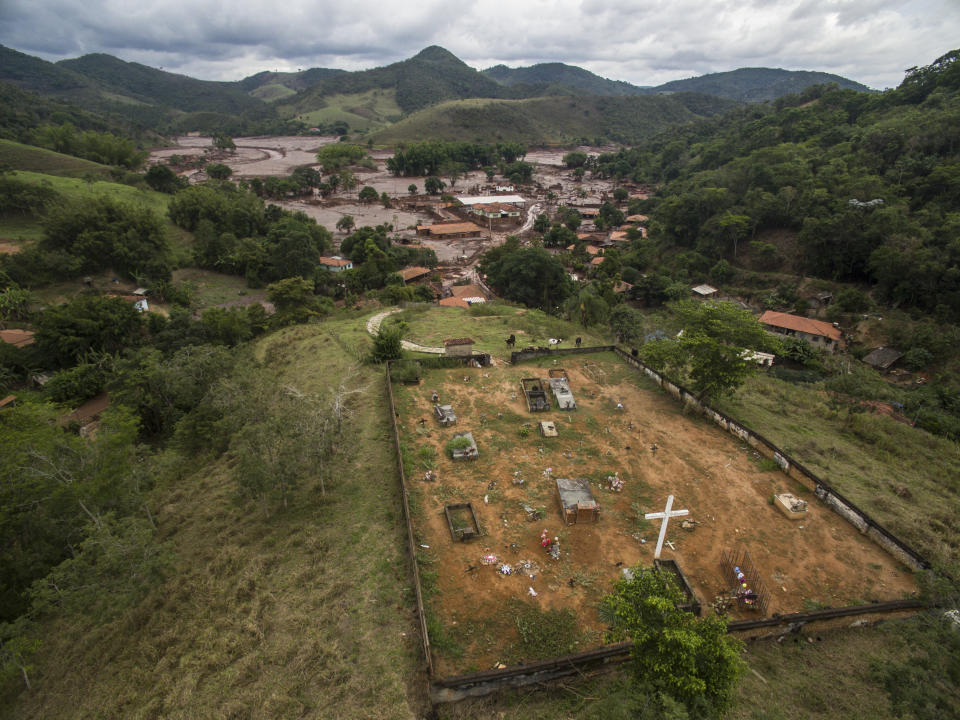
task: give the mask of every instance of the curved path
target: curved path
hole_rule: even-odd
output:
[[[392,309],[380,312],[372,316],[367,320],[366,327],[368,333],[376,337],[383,319],[390,315],[401,311],[401,308],[392,308]],[[424,346],[405,340],[401,340],[402,349],[417,352],[442,355],[446,352],[443,347],[438,347]]]

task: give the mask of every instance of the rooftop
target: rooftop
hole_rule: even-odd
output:
[[[477,297],[485,298],[486,296],[483,290],[479,285],[473,284],[469,284],[467,285],[453,285],[450,289],[453,296],[462,299]]]
[[[471,306],[467,301],[457,297],[450,297],[439,300],[439,306],[468,308]]]
[[[405,282],[429,275],[431,272],[429,268],[418,266],[414,266],[405,268],[399,271],[399,273]]]
[[[352,261],[336,256],[334,257],[320,257],[320,264],[322,265],[332,267],[345,267],[352,264]]]
[[[518,195],[496,195],[494,196],[466,196],[456,198],[464,205],[474,205],[492,203],[500,203],[525,204],[524,198]]]
[[[34,343],[34,332],[29,330],[15,329],[9,329],[7,330],[0,330],[0,341],[19,347],[25,347]]]
[[[460,222],[456,223],[448,223],[436,224],[426,227],[430,234],[440,236],[448,234],[475,233],[479,233],[483,230],[479,226],[471,222]]]
[[[841,340],[841,331],[829,323],[786,313],[767,311],[758,320],[763,324],[825,337],[837,341]]]

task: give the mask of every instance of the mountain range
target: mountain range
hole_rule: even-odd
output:
[[[646,87],[604,78],[578,67],[561,63],[546,63],[513,69],[500,64],[479,72],[442,47],[430,46],[409,59],[369,70],[353,71],[317,67],[297,72],[262,72],[235,82],[214,82],[187,77],[100,53],[52,63],[0,45],[0,81],[45,98],[75,104],[87,110],[125,118],[153,131],[168,132],[225,127],[234,132],[265,130],[265,126],[337,128],[363,132],[382,130],[397,122],[453,102],[470,100],[513,101],[565,97],[581,98],[588,111],[597,105],[597,99],[696,94],[709,97],[680,99],[679,104],[624,102],[607,105],[607,112],[665,112],[667,117],[690,117],[721,112],[733,103],[769,101],[816,84],[835,83],[840,87],[869,92],[866,86],[832,74],[763,68],[747,68]],[[536,107],[535,103],[524,106],[524,112]],[[559,133],[537,131],[545,137]],[[596,133],[607,135],[597,124]]]

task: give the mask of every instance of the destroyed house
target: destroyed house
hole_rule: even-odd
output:
[[[576,403],[569,386],[569,380],[565,370],[559,369],[551,369],[549,372],[549,384],[556,401],[557,409],[568,410],[576,409]]]
[[[521,389],[524,395],[526,401],[527,407],[530,412],[540,412],[549,410],[551,406],[547,394],[546,388],[543,380],[536,378],[523,378],[521,381]]]

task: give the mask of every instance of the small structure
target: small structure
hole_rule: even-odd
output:
[[[842,337],[841,331],[829,323],[786,313],[771,311],[766,311],[758,320],[770,332],[786,336],[797,337],[833,353]]]
[[[883,373],[888,372],[897,361],[904,355],[894,348],[884,347],[878,347],[872,351],[863,358],[863,362]]]
[[[549,383],[557,404],[557,408],[563,410],[574,410],[577,406],[574,397],[569,386],[569,379],[564,369],[549,369]]]
[[[98,428],[101,414],[111,406],[108,393],[100,393],[84,403],[72,412],[59,418],[57,423],[62,427],[75,427],[83,438],[89,436]]]
[[[514,218],[519,220],[520,216],[520,211],[517,207],[507,203],[497,202],[473,205],[470,211],[474,214],[490,220],[498,220],[506,218]]]
[[[484,229],[472,222],[451,222],[449,223],[439,223],[431,225],[421,225],[417,227],[417,234],[434,238],[450,240],[451,239],[462,239],[479,237]]]
[[[445,339],[443,342],[446,356],[459,357],[472,355],[474,341],[470,338],[459,338]]]
[[[692,292],[696,297],[704,299],[715,297],[718,292],[717,288],[715,288],[707,284],[702,284],[692,288]]]
[[[732,588],[730,595],[741,608],[757,611],[763,615],[767,614],[769,596],[760,574],[747,550],[739,548],[733,550],[721,549],[721,566],[724,576],[731,582]]]
[[[450,297],[439,300],[438,305],[446,307],[456,307],[468,309],[471,307],[471,304],[465,300],[455,297]]]
[[[785,516],[792,520],[801,520],[807,518],[807,513],[808,505],[807,501],[800,499],[789,493],[782,493],[774,496],[774,504]]]
[[[750,362],[752,362],[761,367],[772,367],[775,358],[774,354],[746,349],[741,353],[741,357]]]
[[[562,516],[566,525],[599,521],[600,508],[591,491],[589,481],[585,479],[578,479],[558,478],[556,481]]]
[[[420,266],[412,266],[400,270],[399,273],[405,284],[429,277],[432,271],[428,268]]]
[[[450,448],[451,456],[454,461],[465,460],[476,460],[478,457],[478,448],[471,432],[455,434],[452,439]],[[457,440],[462,438],[465,440]]]
[[[0,411],[9,407],[13,407],[16,405],[17,397],[12,394],[3,398],[0,402]]]
[[[540,434],[544,437],[558,437],[558,432],[555,423],[552,421],[541,421],[538,425]]]
[[[475,539],[480,535],[479,523],[474,509],[471,502],[446,504],[444,511],[453,540],[463,542]]]
[[[456,198],[461,205],[471,207],[475,205],[488,204],[492,202],[506,203],[517,206],[521,208],[525,207],[526,201],[522,196],[516,195],[488,195],[486,196],[463,196]]]
[[[319,260],[319,264],[332,272],[336,273],[354,268],[351,260],[338,256],[333,256],[331,257],[321,257]]]
[[[551,406],[547,396],[546,388],[542,380],[538,378],[523,378],[521,381],[521,389],[524,395],[526,401],[527,407],[530,412],[539,412],[548,411]]]
[[[435,415],[442,426],[446,427],[454,425],[457,423],[457,417],[453,410],[451,405],[445,405],[435,404],[434,409]]]

